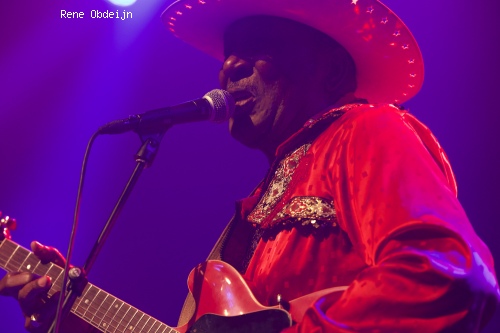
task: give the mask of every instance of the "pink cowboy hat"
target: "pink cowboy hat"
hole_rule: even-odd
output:
[[[358,86],[356,93],[358,97],[367,99],[372,103],[402,103],[415,96],[422,86],[424,75],[423,59],[418,44],[405,24],[389,9],[378,0],[178,0],[169,6],[162,14],[162,20],[172,33],[186,42],[223,62],[223,35],[227,27],[241,18],[257,15],[265,15],[283,17],[305,24],[325,33],[344,46],[353,58],[357,66]]]

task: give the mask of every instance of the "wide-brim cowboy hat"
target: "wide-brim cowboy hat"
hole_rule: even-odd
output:
[[[421,88],[424,76],[423,59],[417,43],[406,25],[389,9],[378,0],[177,0],[162,13],[162,21],[176,36],[195,47],[220,60],[224,60],[223,49],[223,35],[228,26],[241,18],[257,15],[265,15],[283,17],[308,25],[330,36],[346,48],[353,58],[357,68],[358,87],[356,93],[357,97],[365,98],[372,103],[402,103],[413,97]]]

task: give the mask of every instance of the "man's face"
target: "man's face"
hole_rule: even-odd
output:
[[[222,88],[232,93],[236,101],[235,113],[228,122],[231,135],[247,146],[260,149],[268,153],[273,153],[276,146],[299,128],[308,119],[307,110],[311,105],[311,99],[323,83],[317,74],[317,49],[311,43],[311,30],[291,21],[262,16],[248,18],[238,21],[227,30],[225,37],[225,61],[219,75]]]

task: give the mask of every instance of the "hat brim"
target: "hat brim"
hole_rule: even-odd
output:
[[[245,17],[257,15],[266,15],[287,18],[310,26],[330,36],[346,48],[353,58],[357,68],[358,87],[356,93],[358,97],[365,98],[372,103],[402,103],[415,96],[422,86],[424,75],[423,59],[418,45],[410,31],[397,15],[378,0],[177,0],[162,13],[162,20],[172,33],[186,42],[208,54],[222,61],[224,60],[223,47],[223,38],[225,30],[234,22]]]

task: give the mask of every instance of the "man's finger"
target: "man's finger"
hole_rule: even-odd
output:
[[[21,289],[28,283],[39,277],[29,272],[22,272],[24,273],[17,272],[13,272],[7,274],[0,282],[0,295],[5,296],[9,296],[13,297],[18,298],[18,294]]]
[[[26,317],[25,326],[26,330],[33,333],[46,332],[48,328],[51,324],[54,319],[58,301],[60,293],[58,292],[52,296],[37,312],[30,315]]]
[[[28,283],[19,291],[18,298],[21,308],[25,316],[30,316],[38,310],[43,304],[43,300],[51,286],[51,279],[47,276],[43,276],[43,277]]]
[[[61,253],[56,249],[52,247],[45,246],[34,240],[31,244],[31,248],[34,253],[42,262],[42,264],[47,264],[51,262],[62,267],[65,265],[65,260]]]

